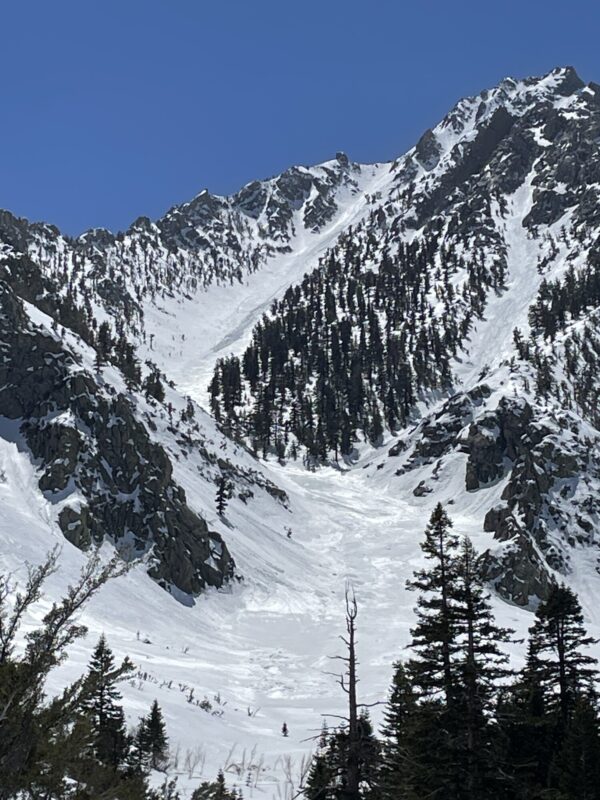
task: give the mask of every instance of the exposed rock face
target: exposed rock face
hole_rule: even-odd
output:
[[[433,216],[442,212],[451,199],[458,186],[465,183],[469,178],[480,173],[492,159],[501,144],[505,142],[516,119],[501,105],[492,115],[486,126],[481,128],[473,141],[466,146],[461,145],[453,166],[444,173],[437,186],[433,192],[418,203],[416,216],[415,227],[419,227]],[[435,165],[430,156],[428,163],[430,169]]]
[[[464,451],[468,453],[466,472],[466,489],[472,491],[501,478],[505,474],[506,464],[505,459],[512,462],[527,451],[524,440],[524,432],[532,417],[532,411],[528,403],[520,403],[504,397],[495,411],[487,412],[471,425],[467,436],[463,441]]]
[[[165,587],[193,597],[207,586],[221,586],[233,573],[233,562],[219,534],[209,531],[205,522],[188,508],[184,491],[173,481],[171,462],[162,447],[151,440],[145,428],[135,417],[128,399],[107,387],[103,388],[77,364],[74,356],[58,337],[31,322],[20,301],[6,283],[0,283],[0,339],[4,356],[0,368],[0,416],[23,421],[21,429],[28,447],[40,466],[40,488],[57,509],[59,523],[67,539],[84,550],[108,537],[127,558],[149,554],[149,574]]]
[[[121,324],[126,323],[138,333],[144,322],[137,314],[133,326],[128,312],[123,320],[123,310],[136,309],[142,299],[191,293],[214,282],[234,283],[255,271],[272,255],[287,251],[299,225],[316,234],[330,222],[338,209],[338,193],[341,187],[356,190],[360,166],[350,162],[343,153],[336,159],[314,168],[294,167],[271,179],[251,182],[231,197],[215,196],[204,190],[189,202],[174,207],[154,222],[145,217],[138,218],[125,233],[113,233],[104,229],[93,229],[74,239],[62,235],[55,226],[30,222],[0,210],[0,243],[44,266],[45,275],[62,283],[70,275],[77,275],[70,290],[76,302],[93,297]]]
[[[490,394],[490,388],[484,384],[476,387],[471,391],[457,394],[449,398],[439,412],[425,419],[419,428],[419,434],[410,453],[405,469],[413,469],[426,464],[430,464],[456,447],[459,434],[473,418],[475,409],[479,407]],[[389,451],[391,456],[397,455],[406,449],[407,444],[400,440],[398,444]]]
[[[453,320],[454,330],[422,327],[427,346],[423,369],[449,364],[433,398],[410,387],[423,418],[389,450],[399,474],[409,474],[414,502],[436,492],[444,463],[460,464],[469,501],[480,492],[483,526],[497,541],[484,560],[487,577],[504,597],[526,606],[545,596],[553,572],[568,574],[574,548],[591,545],[600,517],[595,479],[600,475],[597,434],[583,430],[583,418],[528,392],[521,398],[505,391],[485,373],[486,385],[462,385],[451,375],[453,359],[462,360],[470,338],[497,296],[510,289],[511,247],[522,238],[536,244],[531,283],[555,267],[556,252],[566,262],[578,264],[600,225],[600,86],[584,84],[572,68],[562,68],[536,80],[504,80],[495,88],[459,102],[438,127],[425,133],[411,152],[395,162],[365,192],[365,214],[342,235],[365,242],[355,261],[374,276],[384,262],[382,256],[415,241],[429,241],[426,280],[402,291],[390,281],[390,287],[405,303],[385,333],[416,338],[416,322],[446,319],[453,308],[469,308]],[[343,198],[356,192],[367,172],[339,152],[333,160],[314,168],[294,167],[271,179],[252,182],[230,197],[217,197],[205,191],[154,221],[140,216],[124,234],[95,229],[74,240],[64,236],[52,225],[32,224],[0,211],[0,277],[11,287],[2,291],[4,352],[0,413],[24,421],[23,432],[31,452],[40,461],[40,487],[55,504],[65,536],[82,548],[109,535],[123,551],[152,552],[151,574],[163,583],[192,595],[206,584],[219,585],[232,570],[225,546],[189,508],[173,477],[169,457],[135,415],[127,401],[78,365],[68,347],[28,322],[11,290],[85,339],[98,308],[110,319],[112,335],[140,343],[144,338],[143,310],[167,297],[186,298],[212,282],[240,282],[272,256],[292,250],[297,232],[322,232],[333,219]],[[245,503],[253,493],[247,483],[238,494]],[[427,415],[429,402],[444,402],[440,411]],[[285,501],[281,491],[269,484],[261,488]],[[363,296],[368,301],[374,285],[365,280]],[[584,333],[582,348],[599,349]],[[594,383],[595,375],[584,374],[580,383]],[[577,311],[597,328],[584,307]],[[545,229],[560,221],[563,231]],[[343,279],[355,268],[348,260]]]
[[[532,403],[532,399],[505,394],[496,399],[487,384],[481,384],[473,390],[450,397],[439,411],[429,417],[388,451],[390,456],[402,457],[402,465],[396,472],[397,476],[429,466],[429,477],[420,481],[413,489],[414,496],[419,498],[435,492],[445,460],[460,453],[464,458],[464,486],[469,493],[487,491],[499,483],[502,487],[500,502],[491,506],[484,517],[483,529],[493,534],[499,544],[483,555],[481,563],[485,577],[499,594],[511,602],[529,607],[546,598],[551,582],[559,576],[570,574],[573,549],[594,546],[594,533],[600,521],[600,434],[590,439],[590,429],[574,414],[557,406],[542,411]]]
[[[526,532],[515,527],[511,532],[506,546],[497,553],[486,552],[481,563],[483,574],[499,594],[516,605],[534,608],[541,600],[547,599],[552,583],[543,558]]]
[[[423,135],[417,144],[415,149],[416,157],[424,168],[429,171],[433,169],[439,162],[441,152],[441,148],[433,132],[428,129]]]
[[[597,491],[589,486],[588,482],[598,471],[597,441],[593,445],[581,433],[577,420],[565,412],[557,416],[552,422],[538,422],[527,404],[515,405],[510,434],[520,431],[515,422],[521,413],[521,433],[510,452],[507,447],[503,453],[510,462],[509,478],[502,494],[502,503],[489,511],[484,522],[484,529],[493,532],[498,540],[507,541],[518,531],[527,532],[537,550],[550,568],[564,574],[570,571],[570,548],[579,544],[589,544],[600,513],[600,497]],[[526,576],[520,576],[526,585]]]
[[[598,474],[598,462],[574,415],[558,411],[550,418],[541,419],[527,400],[503,397],[494,411],[488,411],[471,425],[462,445],[467,457],[465,482],[468,490],[475,491],[503,478],[508,478],[502,493],[502,502],[488,511],[483,528],[507,545],[494,554],[488,553],[484,561],[486,574],[500,594],[516,603],[528,605],[546,597],[552,571],[564,574],[570,572],[570,547],[591,542],[590,535],[600,513],[600,495],[585,484],[586,476]]]

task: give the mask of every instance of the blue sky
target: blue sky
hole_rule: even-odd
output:
[[[403,152],[461,96],[478,92],[507,75],[541,74],[558,65],[573,64],[584,79],[600,81],[599,6],[594,0],[562,2],[527,0],[495,2],[395,0],[70,0],[20,0],[2,7],[0,166],[0,205],[28,218],[49,220],[71,235],[96,225],[121,230],[140,214],[156,217],[205,188],[220,194],[234,191],[249,180],[278,173],[291,164],[319,163],[342,149],[357,161],[388,160]]]

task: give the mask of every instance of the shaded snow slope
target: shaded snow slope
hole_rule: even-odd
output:
[[[535,149],[502,173],[501,165],[516,153],[502,151],[502,140],[483,166],[470,149],[501,107],[515,120],[538,103],[561,112],[560,124],[590,111],[570,70],[557,70],[537,81],[504,81],[498,88],[462,102],[410,152],[394,163],[356,167],[347,182],[338,162],[251,185],[231,199],[201,195],[156,223],[141,220],[121,238],[95,231],[75,245],[46,228],[27,232],[11,219],[3,253],[24,250],[76,296],[84,285],[95,320],[115,322],[122,310],[118,303],[128,291],[137,309],[126,334],[174,381],[163,403],[151,403],[138,392],[130,397],[135,417],[167,455],[190,508],[225,540],[242,579],[203,593],[191,604],[180,603],[148,578],[144,561],[102,591],[83,616],[91,631],[52,680],[51,690],[81,672],[101,631],[119,656],[128,654],[139,668],[137,677],[123,688],[126,710],[132,725],[156,697],[165,712],[172,749],[180,758],[170,771],[189,787],[225,768],[229,782],[241,785],[246,797],[291,798],[323,714],[341,714],[344,701],[331,674],[343,629],[344,591],[350,581],[359,601],[358,633],[362,700],[369,703],[385,699],[393,662],[404,654],[415,599],[404,585],[421,561],[419,546],[427,519],[437,501],[447,504],[457,532],[471,536],[477,548],[503,558],[508,544],[484,528],[489,513],[513,500],[511,524],[526,526],[517,486],[519,465],[498,446],[496,472],[486,473],[486,444],[496,447],[498,409],[533,409],[527,433],[539,431],[550,473],[554,445],[568,451],[578,470],[588,456],[587,473],[557,477],[548,495],[558,515],[530,545],[555,576],[563,577],[579,592],[592,635],[600,636],[600,613],[594,599],[598,584],[597,515],[583,506],[600,488],[598,432],[578,414],[535,396],[531,366],[514,363],[513,328],[529,329],[528,312],[543,278],[555,278],[584,263],[596,228],[576,228],[591,206],[571,193],[577,181],[563,161],[557,169],[543,155],[550,134],[533,115],[517,134]],[[465,227],[452,234],[460,248],[480,236],[492,259],[505,259],[507,288],[487,294],[483,315],[475,320],[452,366],[456,390],[470,397],[423,396],[407,429],[394,436],[386,434],[380,449],[357,443],[358,458],[352,469],[326,467],[311,473],[297,463],[258,462],[241,446],[227,439],[206,412],[194,406],[194,424],[179,422],[188,394],[203,405],[216,358],[244,350],[254,325],[274,300],[315,266],[340,235],[375,212],[381,238],[396,224],[399,240],[419,238],[427,224],[418,209],[433,209],[433,220],[466,219]],[[0,566],[22,578],[26,561],[37,562],[57,543],[62,544],[61,568],[48,584],[48,598],[59,596],[86,557],[62,536],[56,522],[57,507],[39,488],[41,466],[26,449],[16,421],[0,423]],[[499,621],[524,635],[532,619],[529,611],[493,597]],[[215,509],[215,483],[223,474],[234,481],[237,490],[222,519]],[[94,374],[94,351],[61,327],[64,342],[80,356],[80,369]],[[127,394],[122,375],[113,367],[103,367],[97,380],[105,391]],[[485,223],[465,204],[464,189],[491,202]],[[593,527],[588,539],[564,546],[579,515]],[[51,329],[52,321],[32,304],[25,306],[33,323]],[[465,176],[447,191],[443,176],[462,169]],[[186,753],[197,750],[197,763],[187,776]],[[556,153],[573,149],[557,137]],[[516,644],[511,652],[518,665],[523,649]],[[152,275],[156,285],[144,287],[145,275]],[[318,224],[306,220],[319,207]],[[279,734],[285,720],[291,736]]]

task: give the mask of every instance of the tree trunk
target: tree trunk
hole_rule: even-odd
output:
[[[355,630],[355,620],[357,612],[356,601],[347,599],[347,616],[346,620],[348,636],[348,704],[349,738],[346,774],[346,784],[343,791],[343,800],[359,800],[361,733],[359,727],[356,687],[357,682],[356,665]]]

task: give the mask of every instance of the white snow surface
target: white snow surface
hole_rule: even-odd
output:
[[[323,714],[344,714],[344,699],[331,674],[339,668],[329,657],[341,652],[345,586],[349,581],[359,601],[358,640],[362,701],[371,703],[385,699],[393,662],[401,657],[409,636],[414,598],[405,588],[405,581],[420,562],[419,543],[432,501],[418,500],[388,472],[375,482],[361,464],[346,474],[332,469],[312,474],[301,467],[271,468],[292,499],[293,516],[231,513],[232,532],[212,518],[208,522],[224,534],[246,579],[226,590],[206,592],[192,608],[181,605],[147,578],[142,566],[103,588],[82,616],[90,634],[72,648],[69,662],[53,674],[49,689],[54,690],[84,671],[90,651],[102,631],[118,656],[130,655],[141,676],[122,687],[127,712],[132,725],[156,697],[164,710],[173,751],[180,749],[180,767],[171,769],[172,774],[184,773],[185,751],[199,748],[204,760],[191,781],[179,774],[183,787],[214,776],[219,767],[225,767],[229,782],[244,786],[245,796],[274,797],[293,795],[293,787],[286,779],[288,756],[297,785],[302,761],[320,727]],[[61,544],[60,572],[49,580],[48,597],[58,597],[84,561],[84,555],[64,540],[53,524],[54,509],[40,497],[34,468],[15,443],[0,440],[0,467],[7,480],[0,485],[0,522],[5,540],[0,565],[22,578],[26,562],[36,563],[56,542]],[[458,531],[471,535],[480,548],[490,544],[480,532],[480,505],[493,499],[478,492],[471,506],[450,509]],[[531,619],[528,613],[497,600],[499,618],[523,634]],[[435,498],[451,500],[462,493],[463,473],[453,469]],[[218,716],[186,701],[192,687],[195,699],[208,698]],[[254,788],[245,786],[249,764],[259,771]],[[286,739],[279,732],[285,720],[291,733]],[[291,541],[284,533],[284,523],[293,526]],[[489,494],[500,496],[497,486]],[[200,500],[190,495],[192,506]]]
[[[51,676],[50,693],[83,672],[96,639],[103,631],[117,656],[129,655],[138,668],[138,677],[122,687],[129,723],[134,724],[156,697],[164,710],[173,752],[180,755],[169,771],[185,790],[225,769],[229,783],[242,786],[248,797],[292,797],[324,716],[344,714],[344,698],[333,675],[339,664],[329,658],[341,652],[345,585],[351,584],[359,603],[358,632],[361,701],[369,703],[385,700],[394,661],[405,655],[415,598],[404,586],[421,559],[419,543],[434,502],[446,503],[458,533],[471,536],[478,550],[496,546],[490,534],[482,534],[482,517],[501,497],[503,482],[471,494],[464,491],[464,455],[452,455],[437,476],[435,495],[416,498],[411,492],[431,467],[397,477],[387,441],[378,451],[363,445],[357,465],[348,470],[325,468],[311,473],[298,464],[259,463],[224,439],[209,416],[198,410],[203,430],[214,444],[242,464],[260,470],[290,495],[289,511],[260,490],[248,505],[232,502],[223,522],[214,509],[214,483],[199,479],[195,459],[173,459],[176,480],[185,488],[189,501],[226,540],[244,580],[221,591],[209,590],[191,608],[179,603],[147,578],[143,565],[105,587],[82,615],[90,634],[72,648],[68,662]],[[0,432],[0,522],[3,538],[0,566],[22,580],[26,563],[37,563],[57,542],[62,548],[59,573],[48,582],[48,598],[58,598],[86,557],[62,537],[55,522],[57,510],[39,492],[35,467],[20,449],[16,425],[6,424]],[[189,339],[197,335],[204,346],[194,363],[190,350],[185,368],[172,353],[172,371],[188,393],[200,399],[224,329],[236,318],[240,323],[226,346],[239,352],[253,323],[281,287],[302,274],[308,263],[300,256],[288,258],[286,277],[273,271],[254,275],[245,287],[215,287],[173,317]],[[456,366],[464,385],[471,385],[494,353],[491,406],[502,394],[515,392],[509,374],[499,363],[509,352],[509,341],[515,321],[525,324],[527,307],[535,295],[540,278],[535,269],[535,243],[528,243],[518,221],[527,206],[530,186],[527,181],[510,201],[511,212],[503,222],[509,254],[509,291],[490,300],[484,319],[472,333],[469,356]],[[582,550],[570,582],[580,590],[591,632],[600,635],[600,611],[592,601],[597,575]],[[525,636],[532,614],[494,598],[498,621]],[[205,322],[195,334],[196,319],[215,319],[227,296],[228,321],[218,332]],[[155,435],[172,454],[177,451],[165,421]],[[191,776],[185,765],[187,751],[199,755]],[[104,378],[122,389],[118,372],[104,369]],[[92,367],[92,353],[79,343],[85,367]],[[28,311],[38,325],[48,320],[31,306]],[[181,396],[169,389],[168,400],[183,406]],[[514,663],[520,663],[522,647],[513,645]],[[206,698],[212,706],[208,712],[194,703]],[[291,733],[286,739],[279,733],[285,720]],[[318,247],[309,248],[310,259],[317,256]],[[374,172],[373,180],[385,180],[383,173]],[[48,606],[49,599],[38,610],[38,618]],[[382,709],[373,709],[377,722]]]
[[[139,670],[137,678],[122,686],[127,717],[133,725],[156,697],[164,711],[173,754],[179,753],[169,771],[186,791],[224,767],[229,784],[242,786],[245,797],[290,798],[297,793],[299,776],[324,717],[343,714],[344,697],[331,673],[339,670],[339,662],[329,660],[344,647],[337,637],[344,632],[344,592],[349,583],[358,599],[358,646],[361,701],[369,703],[385,700],[394,661],[405,655],[415,598],[404,585],[421,561],[419,543],[434,503],[446,503],[458,533],[471,536],[478,550],[496,546],[490,534],[482,533],[482,517],[500,498],[504,482],[467,494],[464,484],[464,454],[449,456],[437,478],[435,494],[415,498],[412,490],[428,473],[429,467],[397,476],[387,440],[379,450],[362,446],[357,464],[350,469],[305,470],[300,464],[261,463],[226,441],[207,414],[199,413],[203,430],[214,445],[240,464],[259,470],[289,494],[289,510],[259,489],[249,505],[232,501],[222,521],[214,507],[214,483],[199,476],[195,457],[173,459],[175,479],[185,488],[189,502],[226,541],[244,578],[221,591],[209,590],[191,607],[179,603],[147,577],[143,564],[103,588],[81,617],[90,633],[71,649],[69,661],[51,676],[50,693],[85,670],[94,643],[102,631],[118,657],[129,655]],[[389,164],[362,167],[358,191],[339,197],[339,212],[317,236],[300,227],[289,253],[276,256],[238,285],[213,285],[188,299],[172,298],[144,307],[148,334],[154,334],[152,349],[142,350],[173,378],[179,390],[167,398],[182,407],[184,393],[205,405],[207,385],[217,357],[243,351],[255,323],[281,293],[317,265],[318,259],[348,226],[357,224],[370,211],[365,194],[392,193],[394,176]],[[62,547],[59,572],[48,581],[48,597],[27,624],[32,626],[77,573],[86,556],[64,539],[56,523],[57,510],[40,493],[35,466],[21,449],[16,425],[0,426],[0,567],[22,581],[27,563],[38,563],[56,543]],[[497,220],[508,252],[508,291],[489,298],[484,319],[473,328],[467,352],[455,366],[460,383],[471,389],[483,369],[491,370],[492,403],[505,393],[521,391],[502,362],[510,356],[513,327],[527,327],[527,311],[542,278],[535,269],[542,239],[529,240],[521,222],[531,202],[531,175],[508,201],[508,215]],[[600,636],[600,610],[593,600],[598,574],[582,548],[569,581],[580,593],[590,633]],[[477,105],[472,99],[462,102],[468,111],[460,130],[434,129],[443,149],[440,165],[456,145],[472,136]],[[493,598],[498,621],[524,636],[532,618],[530,612]],[[178,451],[166,424],[154,434],[171,454]],[[514,82],[496,90],[514,94],[517,105],[529,88]],[[553,278],[567,268],[561,246],[549,273]],[[103,377],[120,388],[122,382],[116,370],[106,369]],[[198,764],[186,770],[186,753],[196,751]],[[510,645],[515,664],[520,664],[522,645]],[[85,366],[92,367],[92,355],[79,343]],[[44,315],[29,308],[36,324],[45,324]],[[286,739],[280,733],[284,720],[290,732]],[[207,698],[209,711],[195,704]],[[490,114],[497,99],[489,96]],[[377,723],[382,708],[373,708]],[[417,180],[432,181],[421,173]]]
[[[158,303],[146,302],[144,310],[148,343],[152,340],[152,346],[140,342],[140,353],[156,362],[176,383],[181,390],[201,403],[206,403],[207,389],[216,359],[232,353],[238,355],[249,342],[253,326],[284,291],[317,266],[319,258],[333,245],[341,233],[362,220],[369,211],[366,195],[389,190],[393,181],[389,163],[361,166],[357,181],[359,190],[342,187],[336,197],[340,208],[330,223],[317,234],[306,229],[298,217],[293,225],[297,232],[290,242],[291,252],[271,257],[261,269],[244,277],[243,283],[227,284],[215,283],[191,298],[178,296],[162,300]]]

